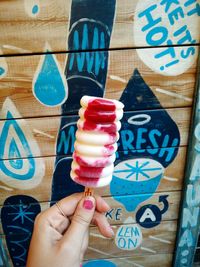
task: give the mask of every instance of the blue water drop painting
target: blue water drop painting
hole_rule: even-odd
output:
[[[22,164],[23,159],[21,158],[16,161],[12,161],[14,157],[21,157],[25,155],[25,156],[29,158],[29,168],[25,174],[20,174],[16,172],[11,171],[6,165],[6,161],[0,161],[1,171],[2,171],[9,176],[15,178],[13,179],[18,179],[23,180],[30,179],[32,178],[34,174],[35,164],[31,150],[27,140],[23,132],[17,122],[12,116],[12,115],[9,111],[7,114],[7,121],[5,121],[0,138],[0,144],[1,142],[0,151],[0,159],[3,159],[7,157],[7,153],[12,158],[9,158],[10,164],[14,169],[18,169],[23,167],[23,162]],[[19,147],[17,146],[16,142],[12,137],[9,145],[8,141],[9,143],[9,135],[11,131],[13,131],[14,130],[19,139],[20,143]],[[22,151],[20,152],[21,147],[23,149],[23,153]]]
[[[24,119],[17,120],[15,117],[21,117],[15,106],[8,97],[4,102],[1,113],[1,118],[4,119],[0,123],[1,132],[0,137],[0,180],[4,183],[15,188],[26,189],[32,188],[40,183],[44,175],[45,170],[44,159],[39,159],[34,157],[35,155],[40,156],[40,151],[38,145],[31,132],[27,123]]]
[[[58,106],[62,104],[67,99],[68,95],[68,89],[66,79],[56,58],[55,55],[51,54],[44,54],[46,55],[42,55],[39,65],[34,77],[32,87],[33,93],[35,97],[41,104],[52,107]],[[45,50],[48,52],[50,50],[49,48]]]

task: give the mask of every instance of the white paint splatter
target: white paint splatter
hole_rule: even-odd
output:
[[[61,131],[69,126],[74,125],[76,125],[77,122],[70,122],[72,123],[65,124],[61,129]]]
[[[13,191],[13,189],[12,188],[0,185],[0,189],[3,189],[7,191]]]
[[[23,53],[32,53],[32,51],[30,50],[25,49],[11,45],[3,45],[2,47],[6,49],[15,50],[19,51]]]
[[[54,136],[39,130],[34,128],[33,131],[33,132],[47,137],[51,139],[52,139],[56,138]]]
[[[128,123],[130,124],[137,125],[143,125],[147,123],[151,120],[151,116],[150,116],[146,114],[140,114],[132,116],[128,119]]]
[[[155,240],[162,242],[163,243],[170,244],[173,242],[163,239],[153,236],[150,235],[149,238]]]
[[[122,83],[126,83],[128,82],[124,79],[118,76],[114,75],[109,75],[110,79],[122,82]]]
[[[90,236],[96,237],[104,239],[108,240],[106,239],[109,239],[99,234],[97,234],[90,232]]]
[[[171,177],[165,176],[162,178],[169,181],[175,182],[180,181],[178,180],[180,179]]]
[[[113,255],[102,251],[91,247],[90,246],[87,248],[93,251],[103,255],[107,256],[111,257],[109,256],[113,256]],[[144,266],[131,261],[126,260],[128,259],[123,259],[119,258],[116,260],[119,260],[123,262],[127,262],[128,263],[133,264],[137,267],[144,267]]]
[[[147,252],[156,253],[154,254],[158,253],[154,250],[144,247],[139,247],[142,249],[140,250],[149,251]]]
[[[161,93],[174,97],[185,100],[186,101],[191,102],[193,101],[192,98],[186,97],[180,94],[175,93],[170,91],[159,88],[156,88],[155,90],[160,93]]]

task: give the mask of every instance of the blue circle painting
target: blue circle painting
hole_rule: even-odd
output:
[[[91,261],[84,264],[83,267],[117,267],[115,264],[109,261],[105,260],[93,260],[95,261]]]

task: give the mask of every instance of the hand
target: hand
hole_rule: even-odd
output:
[[[61,212],[56,205],[55,205],[41,213],[36,218],[33,233],[29,249],[27,263],[26,267],[48,267],[52,266],[59,267],[80,267],[83,257],[88,245],[89,228],[90,222],[92,222],[97,225],[102,235],[109,238],[113,237],[113,231],[103,213],[109,210],[110,208],[106,202],[100,197],[83,197],[82,192],[77,194],[74,194],[59,201],[59,205],[65,216]]]

